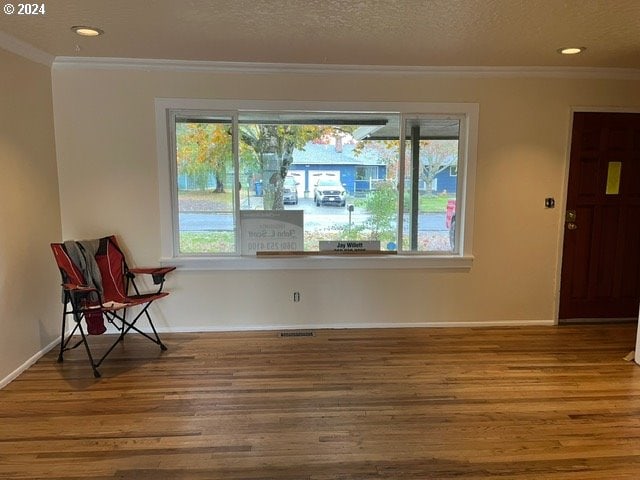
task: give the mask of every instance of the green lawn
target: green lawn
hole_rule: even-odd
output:
[[[443,196],[428,196],[424,195],[420,197],[420,211],[427,213],[441,213],[446,212],[447,202],[451,199],[455,199],[455,197]]]
[[[180,252],[184,254],[217,253],[235,253],[234,232],[180,232]],[[338,240],[340,236],[339,232],[321,231],[323,232],[309,232],[305,233],[304,244],[304,250],[309,251],[318,250],[319,240]]]
[[[432,196],[422,195],[419,200],[420,212],[427,213],[444,213],[446,210],[448,200],[455,199],[455,197],[447,196]],[[364,208],[365,204],[365,197],[355,199],[353,203],[359,207]],[[405,203],[405,209],[407,206],[406,201]]]
[[[179,211],[183,212],[224,211],[233,211],[233,194],[231,190],[228,190],[223,193],[217,193],[209,190],[201,191],[178,191]]]
[[[180,232],[180,252],[185,253],[235,253],[235,248],[234,232]],[[231,211],[232,200],[230,192],[216,194],[211,192],[180,192],[181,211],[213,211],[217,209]],[[429,213],[442,213],[446,212],[447,201],[456,197],[442,196],[431,196],[421,195],[420,200],[420,212]],[[339,232],[305,232],[305,250],[318,250],[318,240],[336,240],[340,238]],[[358,206],[364,206],[364,199],[359,198],[354,201]]]
[[[185,253],[231,253],[235,252],[235,245],[234,232],[180,232],[180,252]]]

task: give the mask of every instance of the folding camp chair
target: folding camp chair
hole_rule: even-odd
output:
[[[135,331],[160,346],[163,351],[167,349],[160,339],[148,310],[153,302],[168,295],[168,292],[162,292],[166,274],[173,271],[176,267],[142,268],[128,268],[125,257],[114,236],[100,238],[95,255],[88,254],[81,242],[75,243],[82,255],[78,263],[77,250],[72,256],[66,243],[52,243],[51,247],[62,277],[63,297],[62,333],[58,361],[62,362],[65,351],[84,345],[95,377],[101,377],[98,368],[119,342],[131,331]],[[103,318],[116,327],[119,333],[118,338],[96,362],[86,336],[91,333],[102,333],[106,330],[103,325]],[[140,293],[134,279],[139,274],[149,274],[159,289],[151,293]],[[97,266],[101,277],[101,290],[88,282],[87,264]],[[137,321],[145,315],[153,333],[149,334],[142,331],[136,326]],[[75,326],[70,334],[66,334],[66,319],[70,314],[75,321]],[[127,319],[128,309],[138,306],[139,310],[132,320]],[[81,338],[75,343],[70,345],[72,338],[77,331]],[[132,287],[135,294],[127,294]],[[83,319],[87,325],[87,333],[83,325]],[[80,267],[84,260],[85,270]]]

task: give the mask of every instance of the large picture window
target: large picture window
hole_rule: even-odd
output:
[[[317,252],[328,242],[364,242],[375,245],[383,252],[434,257],[459,257],[464,255],[463,228],[468,186],[464,172],[468,172],[468,148],[469,114],[464,111],[407,113],[400,111],[253,109],[204,109],[166,108],[164,114],[168,122],[172,223],[172,257],[241,257],[244,253],[242,219],[248,212],[286,212],[285,217],[300,218],[302,230],[299,241],[285,243],[300,251]],[[274,243],[253,243],[268,251]]]

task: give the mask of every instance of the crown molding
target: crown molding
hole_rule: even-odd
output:
[[[146,59],[99,57],[74,57],[58,56],[53,62],[53,69],[77,69],[150,70],[209,73],[304,74],[342,74],[442,76],[453,77],[527,77],[640,80],[640,69],[616,68],[562,67],[501,67],[455,66],[442,67],[430,66],[386,66],[364,65],[312,64],[229,62]]]
[[[44,65],[48,67],[52,67],[55,57],[31,45],[1,31],[0,32],[0,48],[11,52],[34,62]]]

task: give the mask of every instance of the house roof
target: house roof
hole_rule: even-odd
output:
[[[342,152],[337,152],[335,146],[330,144],[322,144],[308,143],[303,150],[297,149],[293,151],[293,165],[359,165],[363,166],[384,165],[374,152],[364,150],[359,153],[354,153],[355,145],[351,143],[344,144],[342,148]]]

